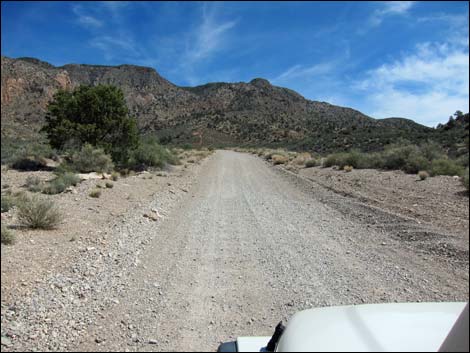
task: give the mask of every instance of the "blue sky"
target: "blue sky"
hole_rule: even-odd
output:
[[[398,116],[409,118],[429,126],[444,122],[455,110],[469,111],[469,2],[200,2],[14,2],[2,1],[1,54],[11,57],[32,56],[56,65],[79,63],[114,65],[126,63],[153,67],[164,77],[178,85],[189,86],[218,81],[231,82],[249,81],[256,77],[266,78],[274,84],[294,89],[307,98],[355,108],[375,118]]]

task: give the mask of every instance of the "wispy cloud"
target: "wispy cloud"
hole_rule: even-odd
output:
[[[124,11],[126,11],[131,2],[127,1],[102,1],[99,3],[101,6],[105,11],[107,11],[108,16],[110,14],[112,18],[116,21],[120,21]]]
[[[192,63],[194,63],[211,55],[227,45],[226,33],[235,26],[237,22],[236,20],[228,20],[224,21],[218,18],[216,6],[204,4],[202,8],[202,21],[195,30],[190,41],[186,55],[186,60]]]
[[[118,56],[122,56],[123,54],[127,54],[123,57],[129,56],[129,53],[135,53],[139,51],[132,39],[121,36],[119,38],[105,35],[106,36],[98,36],[93,38],[89,43],[91,46],[102,50],[105,56],[106,60],[111,60]]]
[[[98,28],[103,26],[103,22],[99,20],[95,17],[88,13],[87,12],[82,6],[78,5],[72,7],[72,10],[77,17],[77,22],[79,23],[86,28]]]
[[[450,43],[423,43],[416,46],[415,51],[389,64],[385,64],[368,72],[365,78],[355,83],[354,87],[366,95],[365,105],[372,116],[383,118],[391,116],[399,116],[408,117],[427,125],[433,126],[442,121],[453,112],[458,109],[465,111],[469,111],[469,59],[468,46],[456,46]]]
[[[111,61],[118,58],[122,62],[129,60],[135,60],[141,59],[142,50],[134,39],[132,33],[123,20],[125,15],[124,10],[129,6],[129,2],[113,1],[103,1],[90,5],[86,3],[78,5],[72,5],[72,10],[76,17],[76,21],[81,25],[88,30],[91,35],[92,35],[87,44],[91,47],[99,49],[103,54],[105,61]]]
[[[310,76],[314,76],[323,75],[330,73],[334,70],[335,65],[332,63],[322,63],[309,66],[301,65],[297,64],[289,68],[278,76],[271,80],[274,82],[280,82],[287,81],[301,77],[305,79]]]
[[[403,15],[407,14],[412,7],[413,7],[414,3],[413,1],[388,1],[382,3],[380,9],[375,10],[369,19],[369,24],[372,26],[378,26],[383,22],[386,17],[396,15]]]

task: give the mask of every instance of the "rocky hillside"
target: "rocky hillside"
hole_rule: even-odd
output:
[[[33,58],[13,59],[2,56],[1,99],[2,136],[22,135],[36,131],[42,124],[47,103],[58,89],[71,89],[79,85],[114,84],[124,91],[130,111],[137,118],[139,127],[144,132],[154,132],[166,142],[188,143],[221,144],[237,144],[275,146],[280,145],[293,148],[312,149],[321,152],[355,147],[367,150],[376,149],[401,137],[415,141],[427,138],[436,131],[405,119],[396,118],[377,120],[367,116],[358,111],[321,102],[308,100],[292,90],[271,85],[267,80],[258,78],[246,83],[211,83],[196,87],[178,87],[160,76],[154,69],[130,65],[106,66],[73,64],[57,67]]]

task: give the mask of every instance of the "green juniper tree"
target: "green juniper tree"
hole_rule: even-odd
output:
[[[63,149],[72,141],[80,146],[88,143],[94,146],[102,148],[111,155],[114,161],[118,163],[126,161],[130,152],[138,146],[139,141],[136,120],[130,116],[124,98],[123,92],[118,87],[107,85],[100,85],[96,86],[80,86],[71,92],[60,90],[55,94],[52,101],[47,106],[46,123],[42,130],[46,133],[51,145],[58,149]]]

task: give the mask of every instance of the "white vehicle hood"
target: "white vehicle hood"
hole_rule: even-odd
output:
[[[467,303],[407,303],[405,304],[379,304],[333,307],[312,309],[300,312],[293,316],[280,340],[276,350],[280,352],[325,351],[437,351]]]

